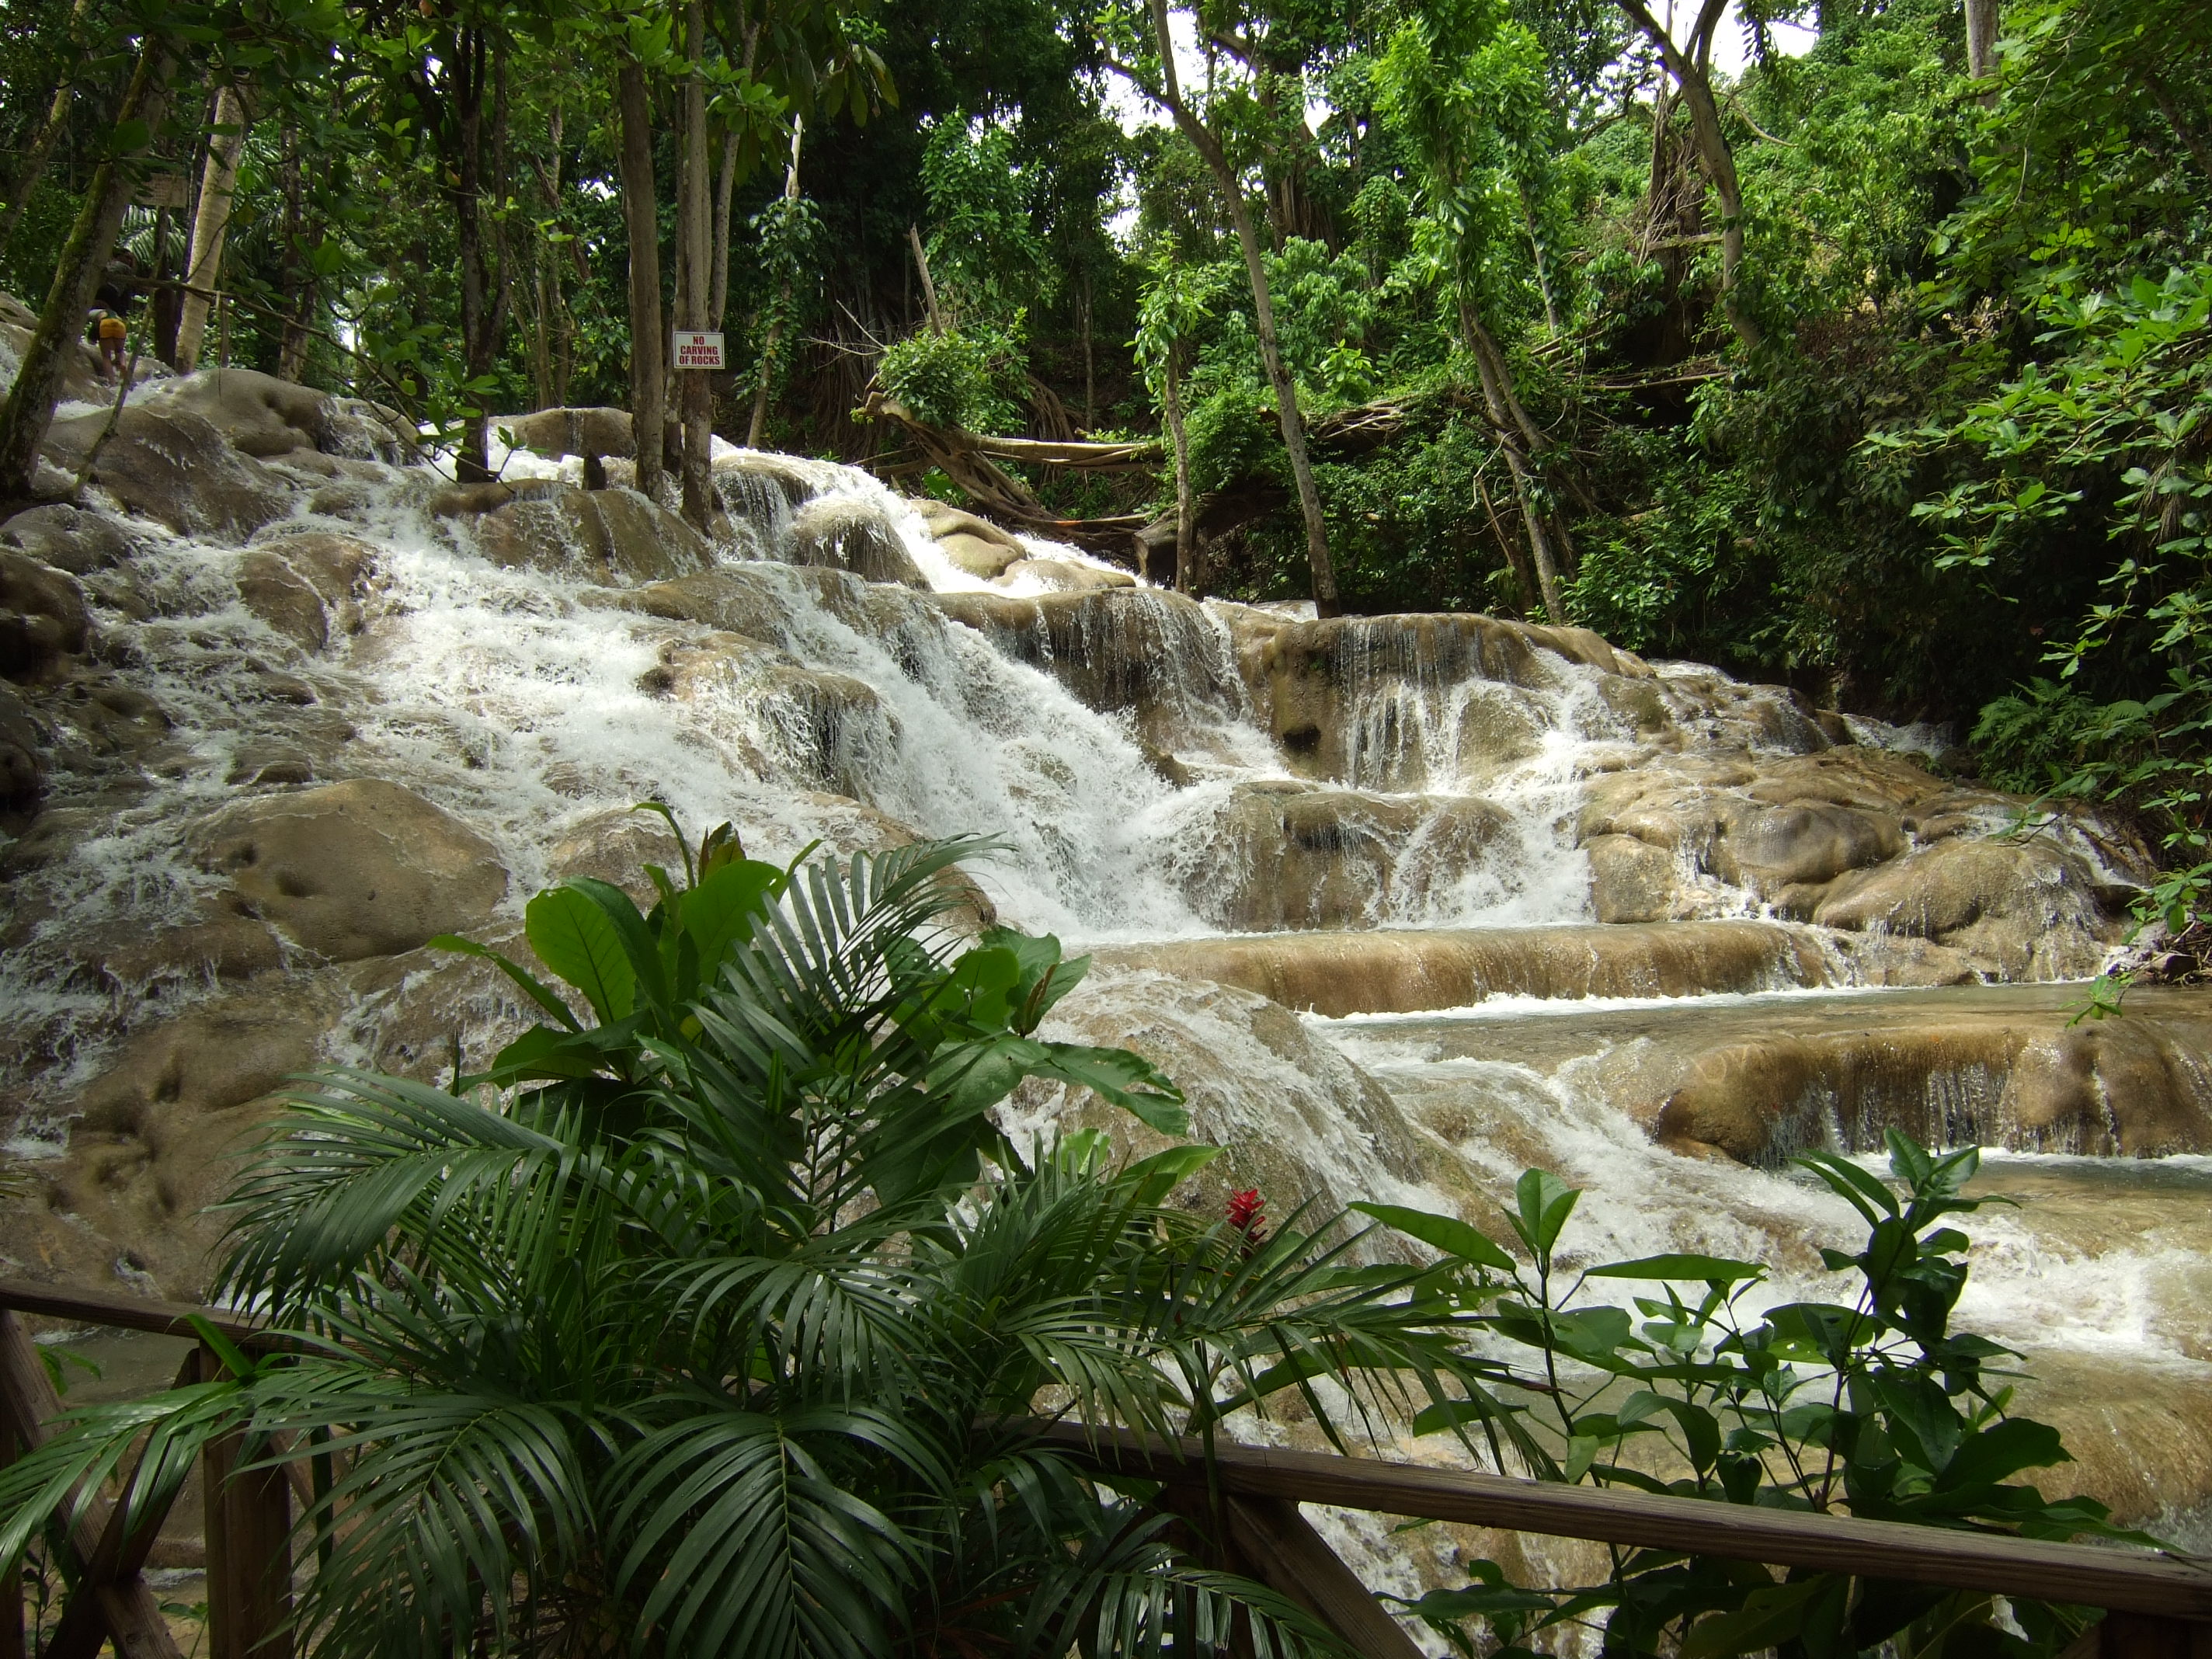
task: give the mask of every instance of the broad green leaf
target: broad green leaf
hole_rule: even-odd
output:
[[[1686,1281],[1726,1285],[1763,1278],[1767,1271],[1762,1264],[1697,1255],[1666,1254],[1587,1269],[1587,1277]]]
[[[531,900],[526,910],[526,933],[533,951],[555,974],[582,993],[603,1023],[624,1018],[635,1005],[637,977],[614,923],[592,899],[572,885],[547,890]]]
[[[1370,1217],[1451,1257],[1461,1259],[1503,1273],[1512,1273],[1516,1266],[1511,1257],[1478,1229],[1459,1218],[1403,1206],[1356,1200],[1346,1207]]]

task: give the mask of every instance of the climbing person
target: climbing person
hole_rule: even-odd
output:
[[[118,374],[123,372],[128,328],[123,319],[112,312],[103,312],[97,325],[100,351],[109,366]]]

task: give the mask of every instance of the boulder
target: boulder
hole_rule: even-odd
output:
[[[483,511],[473,522],[475,545],[485,557],[504,567],[532,568],[599,584],[640,584],[665,580],[707,570],[715,562],[709,544],[679,517],[628,489],[586,490],[556,485]]]
[[[100,451],[91,479],[130,513],[155,520],[179,534],[242,542],[253,532],[293,512],[295,500],[290,483],[264,463],[237,450],[212,421],[190,406],[148,401],[125,408],[110,440]],[[97,413],[53,422],[46,446],[63,466],[75,472],[107,422],[107,414]]]
[[[1822,940],[1809,929],[1766,921],[1730,921],[1690,923],[1301,933],[1103,947],[1096,953],[1102,964],[1149,969],[1181,977],[1239,986],[1292,1007],[1332,1017],[1363,1012],[1407,1012],[1465,1007],[1498,994],[1561,999],[1682,997],[1830,984],[1830,959]]]
[[[241,1153],[287,1080],[316,1064],[322,1036],[337,1012],[326,989],[301,984],[222,999],[131,1036],[76,1098],[79,1109],[64,1158],[36,1167],[42,1201],[5,1222],[9,1253],[79,1282],[111,1284],[122,1274],[150,1275],[164,1295],[200,1301],[225,1219],[209,1210],[235,1182]]]
[[[936,595],[933,603],[944,615],[983,635],[999,653],[1048,673],[1082,703],[1101,713],[1133,714],[1142,738],[1164,752],[1196,744],[1245,711],[1245,696],[1236,670],[1205,610],[1184,595],[1159,590],[1117,587],[1075,592],[1020,596],[973,592]]]
[[[137,541],[122,524],[108,515],[64,503],[55,503],[21,512],[0,526],[0,544],[18,549],[46,565],[80,577],[123,563],[137,550]]]
[[[324,649],[333,635],[357,632],[362,623],[358,601],[375,552],[368,544],[344,535],[320,532],[289,534],[250,546],[241,557],[237,578],[242,603],[258,618],[312,653]]]
[[[912,498],[909,503],[923,520],[933,538],[941,543],[957,535],[1004,550],[1008,558],[997,561],[1002,566],[1008,559],[1025,556],[1027,550],[1013,533],[976,514],[932,498]]]
[[[1222,1147],[1224,1154],[1177,1194],[1200,1214],[1219,1216],[1231,1191],[1257,1188],[1277,1222],[1310,1200],[1326,1215],[1358,1198],[1413,1202],[1412,1188],[1452,1181],[1453,1174],[1376,1081],[1279,1004],[1231,987],[1101,965],[1050,1013],[1040,1034],[1054,1040],[1132,1048],[1163,1068],[1183,1089],[1192,1119],[1190,1139]],[[1175,1144],[1086,1091],[1030,1081],[997,1115],[1018,1146],[1026,1148],[1033,1136],[1090,1127],[1109,1134],[1118,1155],[1138,1158]]]
[[[610,457],[633,457],[635,444],[631,417],[627,410],[606,407],[549,408],[525,415],[499,417],[494,424],[514,446],[553,460],[572,455],[589,459]]]
[[[83,591],[75,577],[18,550],[0,547],[0,677],[22,683],[52,678],[65,658],[84,652],[89,625]]]
[[[792,563],[848,570],[868,581],[895,583],[927,592],[930,586],[915,563],[896,527],[874,503],[851,496],[814,498],[799,506],[792,518],[787,556]]]
[[[112,403],[116,391],[113,373],[95,347],[77,339],[64,348],[59,399],[63,402]],[[39,321],[38,312],[10,295],[0,292],[0,346],[4,346],[14,361],[20,363]]]
[[[212,423],[240,453],[261,459],[293,457],[303,452],[335,458],[404,464],[420,459],[413,428],[398,412],[365,400],[339,397],[246,368],[216,368],[163,381],[140,398],[133,407],[191,411]]]
[[[1077,592],[1116,588],[1134,588],[1137,580],[1130,573],[1070,561],[1027,556],[1006,564],[998,580],[1006,584],[1030,584],[1049,592]]]
[[[1984,837],[1954,837],[1835,883],[1812,913],[1816,922],[1856,931],[1878,930],[1930,939],[1984,958],[2007,979],[2083,977],[2096,972],[2120,930],[2099,902],[2094,873],[2081,855],[2045,842]]]
[[[1027,552],[1018,546],[1012,548],[963,532],[956,532],[934,538],[940,550],[957,568],[969,575],[990,580],[1002,575],[1008,566],[1026,558]]]
[[[222,901],[236,914],[266,920],[305,951],[340,962],[410,950],[440,932],[465,932],[483,925],[505,894],[508,879],[489,842],[453,816],[396,783],[358,778],[292,793],[256,798],[219,811],[194,828],[189,842],[198,864],[227,882]]]
[[[1506,830],[1506,817],[1496,808],[1474,797],[1391,798],[1291,782],[1240,784],[1212,820],[1207,839],[1188,843],[1182,871],[1188,902],[1213,925],[1240,932],[1373,927],[1394,918],[1413,919],[1425,902],[1465,874]]]

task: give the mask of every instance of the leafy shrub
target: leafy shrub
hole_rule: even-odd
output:
[[[1459,1276],[1458,1295],[1507,1358],[1490,1361],[1485,1387],[1463,1401],[1421,1413],[1416,1430],[1482,1433],[1497,1465],[1547,1480],[2045,1539],[2089,1536],[2154,1541],[2112,1526],[2105,1506],[2087,1498],[2047,1499],[2014,1475],[2069,1461],[2054,1428],[2008,1413],[2012,1392],[1995,1367],[2015,1355],[1949,1322],[1967,1276],[1966,1237],[1945,1220],[1996,1200],[1961,1195],[1979,1160],[1972,1147],[1938,1157],[1893,1129],[1887,1144],[1900,1194],[1848,1158],[1818,1152],[1797,1160],[1859,1212],[1869,1231],[1857,1254],[1823,1249],[1824,1264],[1857,1279],[1852,1300],[1759,1306],[1761,1264],[1685,1254],[1570,1268],[1560,1245],[1580,1194],[1541,1170],[1522,1176],[1510,1220],[1520,1256],[1457,1220],[1375,1205],[1354,1206],[1443,1254],[1438,1271]],[[1468,1622],[1487,1624],[1492,1658],[1533,1659],[1534,1638],[1602,1613],[1605,1654],[1667,1653],[1709,1659],[1771,1649],[1783,1659],[1836,1659],[1855,1654],[2049,1655],[2066,1647],[2094,1616],[2088,1610],[1799,1569],[1777,1583],[1764,1567],[1655,1549],[1617,1549],[1604,1582],[1556,1590],[1516,1587],[1494,1560],[1472,1563],[1470,1586],[1426,1595],[1411,1607],[1466,1653],[1477,1651]],[[1627,1306],[1583,1299],[1585,1288],[1615,1284],[1633,1293]]]
[[[782,1655],[1212,1651],[1237,1624],[1263,1654],[1327,1647],[1326,1633],[1281,1596],[1194,1560],[1156,1515],[1036,1443],[1038,1407],[1167,1432],[1212,1433],[1225,1414],[1294,1389],[1328,1422],[1310,1379],[1328,1370],[1376,1406],[1413,1407],[1392,1379],[1425,1376],[1425,1398],[1451,1397],[1453,1310],[1421,1294],[1419,1270],[1352,1266],[1349,1240],[1207,1219],[1170,1197],[1213,1153],[1186,1146],[1117,1166],[1096,1133],[1025,1151],[995,1129],[988,1113],[1025,1076],[1083,1085],[1170,1133],[1184,1125],[1175,1087],[1133,1053],[1044,1042],[1036,1024],[1085,971],[1052,940],[997,928],[965,941],[939,924],[964,896],[953,866],[972,840],[778,868],[746,859],[726,829],[708,836],[646,915],[609,884],[580,878],[536,896],[526,909],[530,947],[565,991],[487,951],[544,1017],[453,1091],[363,1071],[332,1071],[289,1103],[237,1194],[225,1291],[265,1310],[300,1350],[250,1361],[210,1333],[231,1375],[148,1400],[81,1409],[53,1440],[0,1475],[0,1561],[65,1518],[144,1436],[123,1504],[141,1518],[167,1504],[208,1439],[238,1430],[272,1458],[277,1434],[333,1464],[301,1524],[320,1563],[301,1592],[301,1641],[330,1656],[563,1651]]]
[[[929,425],[987,432],[1018,429],[1024,422],[1019,406],[1006,390],[1011,365],[1021,361],[1018,351],[1007,338],[987,330],[925,330],[890,345],[878,365],[876,379],[884,392]]]

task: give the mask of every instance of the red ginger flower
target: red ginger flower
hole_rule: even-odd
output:
[[[1229,1197],[1226,1210],[1227,1219],[1231,1226],[1250,1238],[1258,1238],[1263,1226],[1265,1200],[1256,1188],[1234,1192]]]

